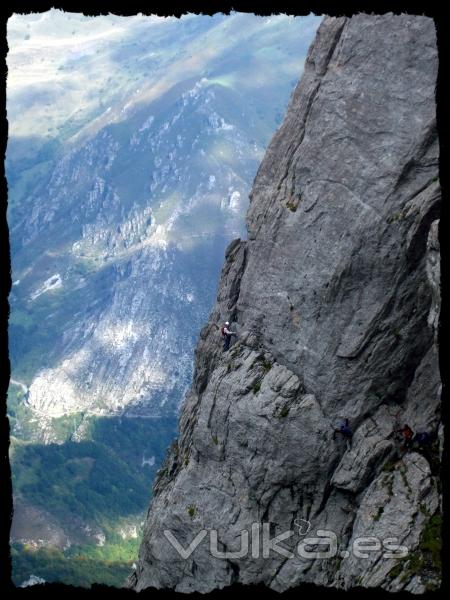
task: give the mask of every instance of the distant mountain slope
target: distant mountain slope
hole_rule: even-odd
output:
[[[129,560],[130,551],[137,552],[137,539],[117,533],[121,530],[139,531],[148,502],[153,476],[174,433],[178,407],[192,379],[192,354],[196,338],[212,304],[225,248],[231,239],[242,233],[250,186],[269,139],[281,120],[289,95],[302,70],[305,53],[321,18],[312,16],[305,19],[282,16],[262,18],[241,14],[160,19],[105,17],[105,23],[52,10],[41,15],[15,16],[8,24],[8,117],[10,126],[6,162],[9,191],[8,221],[10,229],[13,281],[9,330],[13,381],[7,395],[12,435],[11,455],[15,505],[13,540],[27,545],[57,546],[64,555]],[[26,554],[21,545],[15,559],[17,583],[41,572],[27,570],[48,564],[48,554]]]
[[[135,24],[132,38],[121,44],[102,39],[97,50],[93,41],[82,44],[58,67],[82,73],[116,59],[119,73],[110,74],[112,89],[99,95],[105,110],[93,122],[86,111],[86,124],[70,135],[62,133],[44,144],[31,167],[31,157],[22,149],[23,137],[15,136],[15,118],[8,145],[7,172],[11,185],[9,214],[14,282],[11,297],[11,356],[15,377],[29,386],[28,404],[37,414],[52,416],[84,411],[96,414],[121,414],[127,406],[154,414],[175,412],[190,379],[193,341],[213,299],[221,257],[228,240],[241,233],[249,186],[265,146],[280,117],[292,85],[302,68],[302,59],[317,18],[307,20],[307,35],[303,35],[303,21],[288,17],[265,19],[236,14],[228,19],[223,15]],[[115,95],[118,80],[131,69],[139,81],[131,94],[133,77],[128,75],[126,94]],[[156,55],[146,83],[143,74],[150,70],[144,50],[148,42]],[[21,93],[24,117],[36,107],[34,99],[27,113],[24,89]],[[12,85],[11,114],[16,110]],[[92,95],[99,92],[92,83]],[[59,126],[64,133],[67,121]]]

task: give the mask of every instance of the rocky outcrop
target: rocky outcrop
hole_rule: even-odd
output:
[[[347,588],[358,585],[419,593],[437,586],[440,580],[439,547],[440,529],[439,452],[437,441],[428,448],[404,448],[395,431],[406,422],[416,431],[429,430],[437,440],[440,418],[440,382],[437,354],[437,331],[439,312],[439,217],[438,146],[434,101],[437,66],[435,31],[431,18],[390,14],[378,16],[360,14],[350,18],[325,18],[307,57],[304,75],[292,96],[285,121],[272,140],[254,183],[247,219],[248,241],[237,240],[228,247],[215,307],[201,333],[195,355],[194,381],[181,410],[178,440],[172,446],[156,481],[137,566],[126,585],[140,591],[148,587],[205,592],[235,583],[263,583],[280,592],[303,582]],[[227,318],[240,334],[229,352],[222,352],[218,327]],[[347,417],[355,434],[350,445],[332,431]]]

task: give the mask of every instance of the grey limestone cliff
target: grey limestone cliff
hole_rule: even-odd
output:
[[[350,589],[353,585],[417,592],[438,587],[441,496],[438,488],[441,436],[438,346],[439,294],[439,147],[435,120],[436,32],[431,18],[410,15],[358,15],[351,18],[325,18],[309,51],[303,77],[293,93],[284,123],[274,136],[254,182],[247,216],[248,241],[236,240],[227,248],[216,304],[197,342],[194,381],[180,412],[179,437],[169,451],[154,488],[138,562],[126,585],[137,590],[152,587],[205,592],[235,583],[263,583],[279,592],[304,582]],[[436,441],[428,448],[404,448],[395,432],[407,422],[414,431],[429,431]],[[222,352],[219,325],[228,319],[240,334],[228,352]],[[350,446],[332,431],[347,417],[355,435]],[[176,548],[175,539],[185,548],[204,530],[208,534],[185,559]],[[264,535],[282,540],[264,552]],[[371,549],[363,554],[358,539],[370,537]],[[245,553],[242,532],[249,532],[253,546]],[[216,532],[221,555],[210,546]],[[312,556],[315,544],[325,554]],[[332,538],[338,547],[330,551]]]

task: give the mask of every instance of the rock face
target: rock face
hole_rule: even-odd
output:
[[[228,247],[215,306],[196,348],[194,383],[184,402],[179,423],[179,433],[156,480],[137,566],[126,585],[138,590],[150,587],[205,592],[235,583],[263,583],[280,592],[303,582],[347,588],[359,585],[420,593],[439,584],[440,495],[439,491],[440,385],[437,351],[439,307],[439,219],[438,144],[434,102],[437,62],[434,24],[430,18],[409,15],[357,16],[350,18],[324,18],[307,58],[304,75],[292,96],[284,123],[274,136],[254,182],[247,219],[248,241],[236,240]],[[395,431],[407,423],[416,431],[431,431],[435,441],[430,448],[404,448]],[[223,354],[218,328],[227,318],[240,335],[229,351]],[[347,417],[354,433],[351,445],[332,431]],[[185,549],[193,542],[189,556],[183,558],[176,543]],[[279,534],[278,545],[265,543]],[[252,540],[246,553],[246,535]]]

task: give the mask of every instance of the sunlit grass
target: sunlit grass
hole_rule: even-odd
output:
[[[141,68],[131,68],[126,56],[118,62],[112,54],[135,33],[135,26],[149,25],[166,19],[149,17],[133,18],[108,16],[94,19],[53,10],[33,20],[24,15],[13,15],[8,22],[8,38],[9,50],[7,58],[8,68],[7,91],[11,135],[37,135],[55,137],[61,134],[61,128],[66,126],[66,120],[83,114],[86,122],[91,117],[92,113],[101,109],[102,102],[106,111],[107,104],[121,88],[127,89],[135,85],[137,76],[145,76]],[[35,92],[41,89],[54,97],[46,102],[34,103]],[[20,106],[20,118],[13,118]],[[107,85],[112,76],[115,85]]]

